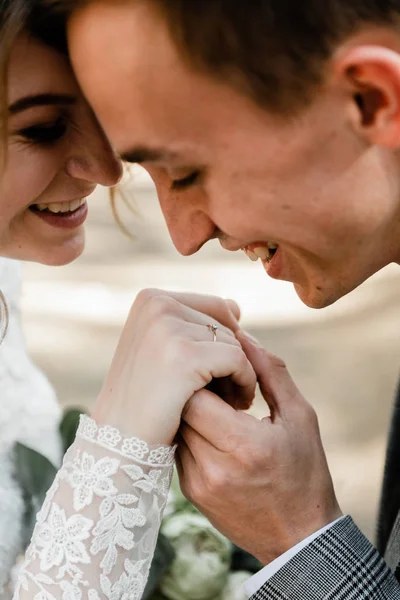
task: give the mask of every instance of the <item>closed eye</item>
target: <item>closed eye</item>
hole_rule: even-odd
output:
[[[68,124],[67,119],[62,116],[53,122],[37,124],[23,129],[19,131],[19,135],[32,144],[42,145],[44,146],[53,144],[62,139],[66,133],[68,128]]]
[[[187,189],[193,185],[198,182],[200,175],[200,171],[195,171],[184,178],[173,180],[171,184],[171,190],[176,191],[181,191]]]

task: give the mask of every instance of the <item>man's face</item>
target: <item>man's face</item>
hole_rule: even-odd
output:
[[[184,256],[197,252],[208,239],[218,237],[227,250],[246,249],[266,257],[268,244],[279,245],[271,261],[262,261],[271,277],[293,282],[300,298],[309,306],[322,307],[335,301],[387,264],[400,259],[400,215],[398,164],[392,153],[366,144],[350,126],[346,102],[338,91],[326,85],[312,104],[299,118],[283,120],[263,109],[231,87],[207,74],[196,73],[178,54],[159,15],[144,3],[128,2],[107,3],[95,1],[73,17],[69,29],[71,57],[79,81],[112,143],[128,159],[142,164],[154,180],[162,209],[175,246]]]

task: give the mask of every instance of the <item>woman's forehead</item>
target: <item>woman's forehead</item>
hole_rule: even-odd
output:
[[[76,93],[77,85],[71,68],[65,58],[54,50],[26,34],[21,34],[16,40],[10,58],[8,75],[9,91],[9,104],[13,103],[16,99],[23,95],[29,94],[52,93],[67,94]]]

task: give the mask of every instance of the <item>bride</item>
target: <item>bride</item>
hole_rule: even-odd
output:
[[[147,290],[141,293],[133,305],[108,374],[94,407],[92,418],[82,417],[76,440],[69,450],[44,503],[17,584],[15,600],[57,600],[140,599],[144,589],[168,492],[174,456],[174,441],[186,402],[214,378],[227,378],[226,393],[221,385],[218,392],[229,401],[232,387],[240,407],[247,407],[253,399],[256,382],[255,373],[235,336],[238,315],[235,305],[212,297]],[[28,0],[0,0],[0,118],[0,256],[61,266],[77,258],[84,249],[84,224],[88,210],[87,198],[98,184],[113,186],[120,180],[121,166],[78,88],[66,59],[39,40],[26,28]],[[2,304],[1,323],[6,324],[6,307]]]

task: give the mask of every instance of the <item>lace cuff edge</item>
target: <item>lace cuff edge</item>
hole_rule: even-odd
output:
[[[76,437],[87,440],[113,452],[133,460],[141,464],[155,466],[171,466],[174,462],[175,453],[177,446],[168,446],[164,445],[156,446],[150,446],[144,441],[136,437],[124,437],[117,428],[108,425],[100,426],[91,418],[86,415],[81,415]]]

